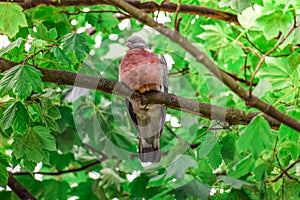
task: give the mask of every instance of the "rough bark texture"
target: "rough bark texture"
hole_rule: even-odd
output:
[[[113,81],[107,79],[84,75],[61,70],[54,70],[42,68],[37,68],[43,73],[42,80],[46,82],[50,82],[59,84],[75,86],[96,90],[112,94],[139,100],[146,104],[150,102],[156,104],[160,104],[172,109],[178,110],[211,119],[226,122],[230,125],[244,125],[249,124],[252,119],[259,113],[251,112],[247,113],[244,111],[232,108],[227,108],[203,103],[191,100],[171,94],[159,92],[150,92],[143,94],[131,90],[122,83]],[[19,64],[2,58],[0,58],[0,72],[3,72]],[[278,129],[281,123],[267,115],[263,115],[273,129]]]
[[[126,0],[127,3],[146,12],[162,11],[169,12],[175,12],[189,14],[197,15],[211,18],[221,20],[238,25],[240,25],[237,18],[237,15],[226,12],[213,9],[195,5],[181,4],[180,6],[178,4],[167,1],[162,2],[162,4],[159,4],[153,1],[146,2],[142,2],[134,0]],[[43,5],[59,7],[70,6],[89,6],[103,4],[115,6],[111,1],[99,0],[68,0],[55,1],[45,0],[16,0],[13,2],[17,3],[25,9],[29,9],[38,6]],[[8,2],[5,0],[0,0],[0,2]],[[180,8],[178,9],[178,5]]]

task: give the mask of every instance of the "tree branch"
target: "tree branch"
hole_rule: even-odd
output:
[[[300,162],[300,159],[298,159],[294,162],[288,167],[285,169],[283,169],[280,163],[278,158],[277,157],[278,163],[279,165],[281,170],[282,170],[281,174],[279,175],[273,180],[270,182],[276,182],[285,175],[292,180],[296,181],[300,181],[297,178],[291,177],[288,173],[289,170],[293,168],[296,164]]]
[[[171,94],[159,92],[150,92],[143,95],[138,92],[134,92],[121,83],[102,78],[95,77],[78,74],[62,70],[54,70],[42,68],[37,68],[43,73],[42,80],[45,82],[50,82],[55,83],[86,88],[117,95],[124,97],[135,99],[138,99],[146,104],[150,102],[156,104],[160,104],[172,109],[178,110],[214,120],[224,121],[232,125],[244,125],[249,124],[254,117],[260,113],[251,112],[247,113],[244,111],[232,108],[227,108],[203,103],[191,100]],[[19,64],[0,57],[0,72],[3,72]],[[263,115],[273,129],[278,129],[280,125],[278,121],[266,115]]]
[[[64,174],[68,173],[72,173],[82,171],[92,167],[99,164],[100,162],[101,164],[102,158],[101,160],[97,160],[93,162],[78,168],[71,169],[62,171],[52,172],[33,172],[33,174],[38,174],[42,175],[55,176]],[[32,175],[28,172],[16,172],[12,175]]]
[[[261,100],[255,96],[251,95],[238,83],[230,76],[222,71],[205,53],[193,45],[184,37],[177,32],[170,29],[163,25],[156,22],[150,17],[145,13],[133,6],[129,4],[125,1],[119,0],[111,0],[110,2],[114,3],[117,6],[125,11],[138,20],[142,23],[149,26],[153,28],[162,34],[167,37],[175,43],[179,45],[188,52],[195,58],[197,62],[201,63],[214,75],[227,86],[236,94],[245,101],[247,105],[258,109],[268,115],[290,127],[300,132],[300,122],[278,110],[273,106]]]
[[[13,0],[25,9],[29,9],[41,5],[53,6],[57,7],[70,6],[89,6],[103,4],[109,5],[113,5],[112,1],[98,0],[63,0],[59,1],[39,0]],[[238,25],[240,25],[237,18],[237,15],[226,12],[213,9],[199,6],[195,5],[182,4],[178,10],[179,13],[192,14],[211,18],[221,20]],[[169,12],[177,12],[177,4],[168,1],[164,1],[161,5],[153,1],[146,2],[142,2],[134,0],[126,0],[127,3],[133,6],[146,12],[162,11]],[[7,2],[7,0],[0,0],[0,2]]]
[[[296,21],[296,17],[294,17],[294,24],[293,26],[283,38],[271,49],[263,55],[261,56],[257,56],[261,59],[260,60],[257,65],[254,72],[253,73],[250,80],[249,93],[251,97],[252,94],[252,90],[253,82],[255,78],[256,74],[257,74],[266,58],[268,56],[274,52],[279,46],[285,42],[287,38],[291,35],[296,28],[298,28]]]
[[[12,189],[19,198],[23,200],[23,199],[26,200],[36,200],[36,199],[22,184],[16,179],[14,177],[11,173],[10,171],[9,173],[8,182],[8,186]]]

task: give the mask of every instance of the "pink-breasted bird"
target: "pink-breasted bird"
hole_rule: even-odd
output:
[[[150,51],[145,41],[141,38],[137,36],[132,36],[128,41],[126,45],[130,49],[122,60],[119,71],[119,80],[133,90],[137,90],[141,93],[144,93],[148,91],[155,91],[168,92],[167,74],[167,68],[165,60],[162,56],[156,54]],[[139,101],[130,100],[126,98],[125,102],[132,121],[138,132],[139,142],[138,153],[139,151],[139,157],[142,162],[159,162],[161,157],[160,144],[160,138],[165,122],[166,108],[163,106],[155,104],[142,105]]]

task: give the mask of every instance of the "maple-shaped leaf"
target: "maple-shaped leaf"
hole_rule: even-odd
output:
[[[72,33],[65,35],[63,39],[63,49],[64,49],[66,53],[74,52],[75,55],[78,60],[80,61],[87,56],[90,50],[88,45],[88,41],[82,36],[79,34]]]
[[[207,199],[210,193],[210,189],[208,185],[202,183],[196,180],[193,180],[188,183],[178,187],[174,188],[175,189],[169,192],[171,194],[175,194],[176,199],[187,199],[192,196],[195,197],[199,197],[196,199]]]
[[[245,9],[251,6],[252,5],[252,1],[246,0],[224,0],[220,2],[219,5],[222,9],[222,7],[227,7],[227,6],[232,8],[234,10],[239,12],[240,13]]]
[[[192,157],[184,155],[180,156],[177,156],[174,160],[169,167],[166,172],[166,176],[165,179],[166,179],[173,176],[177,179],[179,180],[183,180],[185,172],[189,167],[194,167],[194,168],[198,167],[198,166],[196,162]]]
[[[224,33],[223,27],[218,24],[214,25],[201,25],[201,29],[202,28],[206,31],[204,31],[200,34],[195,37],[197,37],[205,41],[205,42],[208,47],[212,47],[217,46],[221,44],[227,43],[228,39],[226,37]]]
[[[15,102],[11,104],[10,105],[5,111],[4,111],[2,119],[2,129],[5,130],[6,130],[11,127],[12,129],[18,133],[23,134],[24,134],[27,129],[27,125],[29,125],[29,118],[28,113],[24,105],[20,102]]]
[[[205,136],[204,140],[203,141],[199,147],[199,158],[201,159],[207,156],[212,150],[217,142],[217,138],[215,134],[213,133],[215,132],[209,131],[208,131]]]
[[[27,65],[18,65],[4,72],[4,77],[1,79],[0,84],[0,96],[3,96],[7,94],[7,93],[11,94],[12,93],[19,97],[20,99],[24,99],[31,95],[32,91],[39,93],[42,93],[42,89],[43,83],[41,79],[42,75],[40,71],[31,66]]]
[[[11,38],[15,36],[19,31],[19,27],[23,27],[27,26],[27,22],[25,16],[22,12],[22,7],[15,3],[11,3],[4,2],[0,3],[0,31],[5,34]]]
[[[22,39],[24,38],[18,38],[18,39],[11,43],[6,47],[2,49],[0,49],[0,56],[1,58],[3,54],[4,56],[4,54],[9,52],[16,47],[20,48],[20,46],[24,40]]]
[[[41,119],[46,125],[48,127],[52,130],[59,132],[60,132],[60,128],[57,122],[55,121],[61,118],[61,114],[59,110],[56,106],[52,105],[51,101],[48,99],[40,99],[41,102],[38,107],[40,113],[40,117]]]
[[[248,186],[252,186],[254,185],[245,181],[242,181],[228,176],[224,176],[222,175],[217,177],[219,178],[217,179],[224,181],[225,184],[230,186],[236,189],[240,189],[243,188],[241,187],[245,185]]]
[[[52,28],[48,31],[46,27],[41,23],[42,24],[40,24],[36,27],[36,31],[32,30],[34,29],[29,29],[29,32],[31,36],[35,38],[44,40],[49,41],[55,40],[56,39],[58,35],[57,36],[57,32],[55,28]]]
[[[288,32],[289,28],[290,25],[293,24],[293,16],[292,12],[285,12],[282,10],[275,10],[271,12],[268,12],[260,17],[256,19],[256,23],[255,28],[258,30],[262,30],[267,40],[270,40],[278,36],[280,32],[284,35]]]
[[[222,161],[222,157],[221,150],[222,146],[217,142],[213,149],[210,152],[207,156],[207,160],[210,165],[213,169],[216,169],[221,165]]]
[[[42,182],[45,186],[49,186],[43,189],[44,194],[47,198],[49,200],[64,199],[68,199],[68,195],[70,188],[70,186],[68,182],[64,181],[48,180],[46,180]]]
[[[35,163],[35,164],[42,161],[48,163],[49,161],[49,151],[55,151],[56,149],[56,145],[55,138],[49,133],[52,132],[48,128],[40,126],[35,126],[24,134],[22,135],[16,135],[12,146],[13,148],[13,153],[16,159],[20,159],[24,158],[24,161],[28,161],[32,163],[29,164]],[[29,166],[29,169],[33,167]]]
[[[62,66],[66,65],[69,66],[71,65],[71,61],[70,60],[66,55],[64,51],[59,48],[61,47],[56,46],[52,48],[51,51],[53,53],[57,60],[60,65]]]
[[[237,142],[237,147],[241,150],[247,150],[251,149],[252,154],[255,159],[257,159],[262,151],[265,150],[271,149],[273,144],[274,144],[274,138],[271,132],[270,126],[266,120],[262,117],[260,116],[256,116],[251,122],[248,126],[245,131],[240,137]]]

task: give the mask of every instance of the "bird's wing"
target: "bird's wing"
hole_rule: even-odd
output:
[[[160,62],[160,63],[163,68],[164,75],[163,78],[163,90],[162,92],[168,93],[168,85],[167,70],[167,64],[165,59],[162,55],[158,55]]]
[[[133,110],[132,104],[131,103],[129,99],[127,98],[123,99],[125,100],[125,103],[131,119],[133,122],[136,129],[139,130],[137,122],[137,117]]]
[[[163,83],[162,90],[163,88],[162,92],[167,93],[168,93],[168,86],[167,69],[167,64],[165,59],[162,55],[158,55],[159,57],[160,62],[163,69]],[[161,130],[160,133],[161,135],[164,126],[166,114],[166,108],[167,107],[163,106],[161,108],[161,113],[160,130]]]

